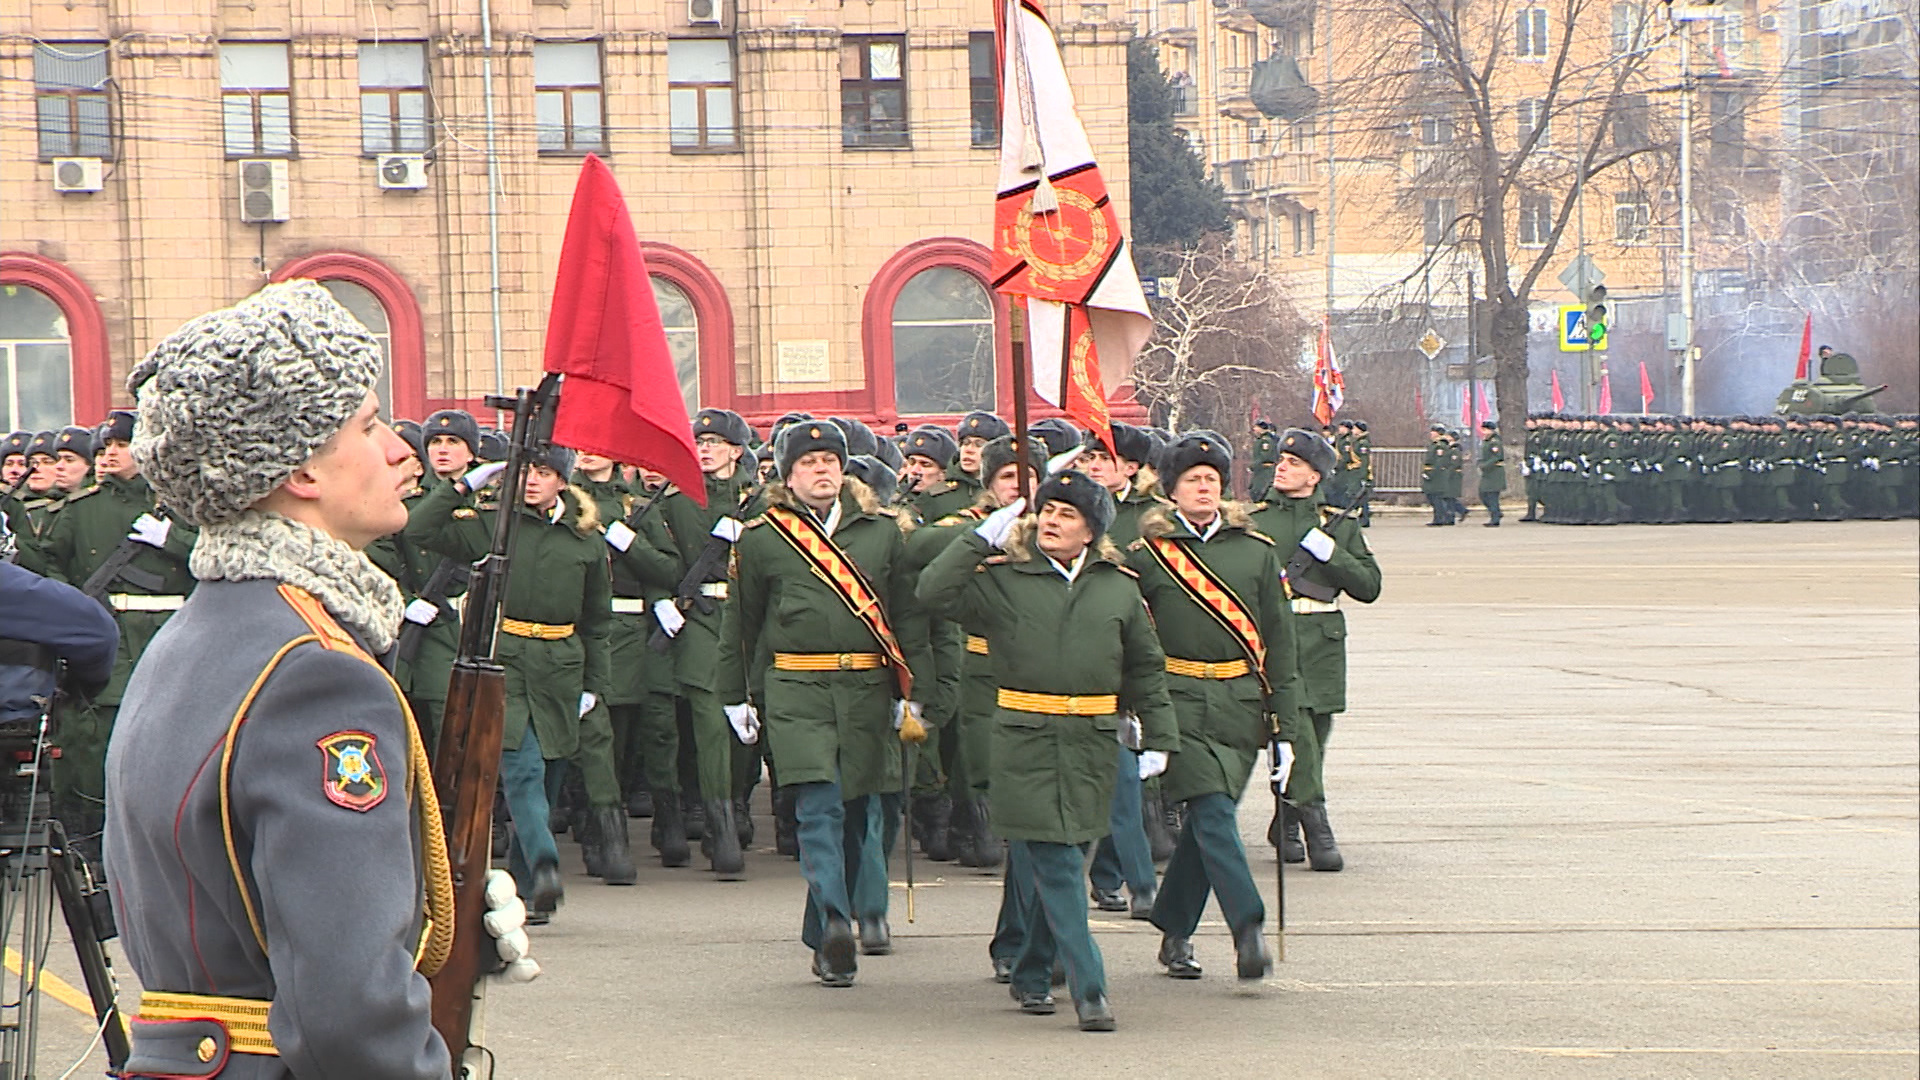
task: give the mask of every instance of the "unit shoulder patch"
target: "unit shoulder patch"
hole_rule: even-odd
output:
[[[349,810],[366,813],[383,802],[388,792],[387,776],[377,754],[375,736],[364,731],[346,730],[329,735],[316,742],[323,758],[322,779],[323,793],[330,802]]]

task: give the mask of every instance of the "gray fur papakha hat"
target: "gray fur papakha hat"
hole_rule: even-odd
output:
[[[378,343],[358,321],[319,284],[298,279],[269,285],[236,305],[194,318],[157,344],[130,373],[126,387],[138,400],[138,421],[131,452],[164,505],[197,526],[231,522],[274,490],[346,425],[375,387],[382,361]]]

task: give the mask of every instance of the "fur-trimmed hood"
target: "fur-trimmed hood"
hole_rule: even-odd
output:
[[[596,501],[586,490],[576,484],[569,484],[560,491],[559,497],[565,509],[561,515],[559,523],[566,524],[582,536],[590,536],[596,533],[602,525]],[[538,516],[537,512],[523,505],[523,509]]]
[[[1038,553],[1032,543],[1032,538],[1037,528],[1036,519],[1030,515],[1023,517],[1014,524],[1003,547],[1007,562],[1024,563],[1033,561]],[[1107,536],[1102,535],[1093,546],[1095,557],[1125,569],[1124,556]]]
[[[1166,506],[1156,506],[1142,513],[1139,523],[1139,532],[1143,539],[1159,539],[1183,531],[1181,526],[1174,520],[1174,508]],[[1247,531],[1253,530],[1250,506],[1234,499],[1221,502],[1220,511],[1226,528]]]

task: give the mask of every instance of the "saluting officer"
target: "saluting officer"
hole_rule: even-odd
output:
[[[1274,541],[1254,530],[1246,507],[1225,501],[1225,485],[1232,474],[1230,445],[1217,433],[1204,431],[1181,436],[1161,456],[1173,508],[1151,510],[1142,521],[1142,538],[1128,547],[1127,563],[1136,573],[1167,656],[1168,686],[1180,727],[1180,748],[1161,783],[1168,799],[1185,804],[1184,824],[1150,917],[1164,935],[1158,958],[1173,978],[1192,979],[1202,975],[1191,941],[1210,893],[1215,896],[1235,943],[1239,979],[1264,979],[1272,963],[1263,935],[1265,908],[1250,871],[1237,824],[1237,805],[1278,717],[1289,735],[1299,716],[1296,645]]]
[[[428,981],[452,948],[452,893],[441,820],[424,751],[400,691],[374,657],[391,646],[403,603],[400,590],[363,555],[364,546],[406,522],[400,496],[407,446],[376,414],[380,345],[317,284],[303,281],[272,285],[237,306],[195,319],[158,344],[128,379],[141,407],[132,451],[163,504],[201,530],[191,561],[200,585],[151,643],[131,679],[109,751],[107,851],[117,926],[143,991],[126,1075],[263,1078],[349,1076],[371,1080],[447,1080],[448,1050],[431,1025]],[[522,957],[525,932],[503,926]]]
[[[1345,865],[1329,822],[1324,793],[1323,761],[1335,714],[1346,711],[1346,622],[1338,602],[1342,593],[1366,604],[1378,598],[1382,576],[1358,523],[1328,504],[1320,490],[1323,471],[1332,467],[1332,449],[1310,432],[1290,428],[1283,436],[1275,480],[1276,497],[1254,511],[1255,526],[1274,540],[1285,561],[1289,604],[1294,614],[1302,688],[1301,705],[1310,720],[1292,740],[1296,753],[1283,814],[1270,827],[1269,836],[1289,862],[1309,858],[1313,870],[1338,871]],[[1292,840],[1296,821],[1305,832],[1305,853],[1298,850]]]
[[[906,520],[879,505],[865,485],[846,477],[847,437],[830,421],[806,421],[785,429],[777,447],[782,480],[766,488],[764,512],[750,523],[734,549],[733,598],[724,613],[716,678],[728,721],[744,742],[758,741],[762,722],[748,695],[758,666],[771,662],[764,674],[765,728],[780,783],[795,792],[800,860],[808,891],[801,941],[814,953],[812,973],[827,987],[850,987],[857,971],[853,922],[858,921],[861,950],[871,955],[891,952],[883,815],[872,801],[901,790],[902,739],[925,738],[913,689],[932,680],[923,627],[905,557]]]
[[[920,595],[932,608],[985,631],[999,684],[989,779],[995,830],[1010,841],[1008,881],[1026,900],[1026,940],[1011,973],[1010,993],[1023,1012],[1045,1015],[1055,1011],[1050,986],[1056,956],[1063,960],[1081,1030],[1114,1031],[1103,960],[1089,931],[1080,846],[1106,834],[1113,797],[1114,743],[1138,716],[1139,777],[1161,774],[1180,742],[1167,690],[1165,659],[1135,580],[1104,535],[1115,514],[1111,494],[1084,473],[1067,469],[1044,482],[1033,496],[1040,511],[1031,522],[1021,521],[1021,501],[998,510],[935,558],[920,580]]]
[[[514,828],[511,865],[517,878],[527,883],[527,902],[537,922],[551,917],[564,895],[549,821],[551,804],[564,777],[564,766],[581,748],[581,721],[605,693],[609,678],[607,638],[611,614],[609,569],[595,503],[565,483],[573,468],[573,452],[556,446],[530,463],[522,492],[493,492],[495,501],[467,502],[504,471],[505,462],[483,463],[455,482],[441,484],[412,507],[405,537],[427,549],[472,564],[490,551],[495,530],[492,516],[506,509],[527,515],[515,532],[509,580],[499,625],[498,658],[506,673],[506,720],[500,781]],[[608,862],[625,859],[631,883],[624,813],[609,756],[580,757],[591,809]]]
[[[56,812],[88,853],[99,854],[97,836],[104,825],[105,757],[108,742],[132,669],[161,626],[182,606],[193,581],[187,565],[198,531],[157,506],[153,492],[130,451],[135,415],[115,410],[103,427],[96,460],[101,483],[69,497],[41,544],[41,555],[52,576],[78,587],[85,585],[97,569],[124,546],[134,555],[107,585],[103,599],[114,612],[121,636],[112,681],[82,709],[63,711],[58,738],[62,756],[55,763]]]

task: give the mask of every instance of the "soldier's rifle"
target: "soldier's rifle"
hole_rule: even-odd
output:
[[[1292,593],[1321,602],[1330,602],[1338,597],[1340,589],[1308,580],[1306,574],[1317,562],[1305,548],[1296,546],[1285,566],[1286,581]],[[1321,526],[1322,530],[1353,518],[1366,503],[1372,489],[1372,484],[1364,484],[1354,501]]]
[[[710,615],[719,609],[716,600],[702,590],[705,585],[722,580],[727,576],[728,560],[733,541],[721,536],[710,534],[699,553],[690,565],[675,589],[673,602],[682,612],[696,608],[702,615]],[[670,650],[672,637],[662,628],[657,625],[647,644],[652,651],[663,654]],[[733,509],[733,516],[740,516],[753,497],[752,488],[741,491],[739,502]]]
[[[474,1017],[484,994],[483,976],[497,966],[497,953],[482,921],[486,913],[485,884],[490,855],[491,813],[501,760],[505,713],[505,670],[495,657],[498,623],[507,588],[510,558],[521,514],[516,511],[531,459],[550,445],[560,377],[549,373],[536,389],[520,388],[513,397],[487,396],[486,407],[513,413],[502,486],[502,508],[495,518],[492,547],[472,568],[433,776],[443,810],[454,895],[455,922],[452,952],[445,965],[431,979],[433,1024],[448,1047],[457,1080],[477,1076],[484,1050],[474,1045]]]
[[[148,544],[131,536],[122,539],[116,547],[88,577],[81,587],[83,593],[111,611],[112,607],[108,597],[108,589],[117,581],[123,579],[138,587],[155,593],[165,585],[164,576],[135,568],[131,564]],[[156,506],[153,514],[157,517],[165,515],[164,509]]]
[[[432,604],[446,615],[451,609],[447,601],[447,593],[456,583],[456,577],[463,575],[466,568],[456,559],[442,558],[430,575],[417,597]],[[399,660],[409,662],[415,658],[430,624],[417,623],[409,619],[403,625],[396,643],[396,654]]]

